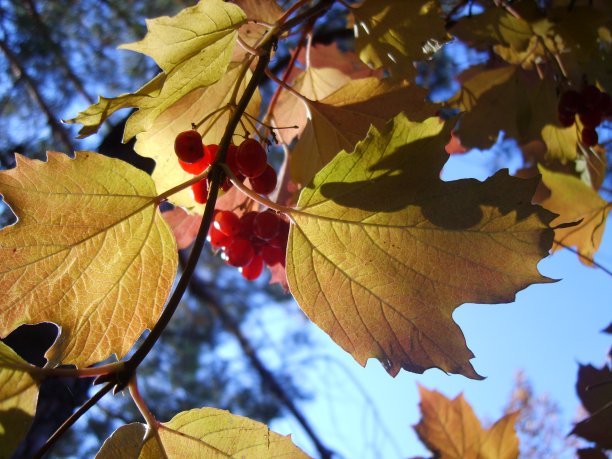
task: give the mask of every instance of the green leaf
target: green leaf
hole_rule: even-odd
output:
[[[67,122],[83,124],[83,128],[79,132],[79,137],[83,138],[98,131],[101,124],[113,113],[121,108],[134,107],[139,109],[127,121],[124,133],[124,141],[129,140],[137,134],[150,129],[156,118],[181,98],[195,89],[212,85],[224,75],[230,61],[238,29],[246,18],[241,9],[235,5],[221,0],[207,0],[185,9],[175,17],[164,17],[148,21],[149,32],[144,40],[122,47],[147,54],[154,58],[164,71],[135,93],[126,94],[113,98],[100,98],[99,102],[91,106]]]
[[[229,59],[226,53],[231,53],[236,31],[246,21],[246,16],[240,7],[234,4],[220,0],[207,0],[198,2],[195,6],[186,8],[173,17],[166,16],[146,21],[148,32],[144,39],[138,42],[122,45],[118,48],[135,51],[152,57],[165,73],[169,73],[178,66],[192,66],[197,67],[204,64],[224,69],[227,64],[222,61]]]
[[[0,230],[0,336],[5,336],[20,325],[47,322],[56,323],[61,329],[61,334],[46,356],[53,363],[60,362],[84,367],[103,360],[115,353],[120,358],[126,354],[143,331],[155,324],[171,288],[177,268],[176,244],[170,230],[157,209],[157,195],[152,180],[147,174],[124,162],[90,152],[78,152],[74,160],[61,153],[50,152],[46,163],[17,155],[17,168],[0,172],[0,191],[19,219],[17,223]]]
[[[25,436],[34,417],[38,395],[39,382],[31,376],[28,370],[31,366],[23,360],[8,346],[0,341],[0,458],[9,458]]]
[[[363,366],[370,357],[378,358],[392,376],[402,368],[417,373],[436,366],[444,371],[479,378],[469,362],[473,355],[466,346],[463,334],[451,317],[456,307],[465,302],[492,303],[513,301],[516,292],[533,283],[550,281],[538,273],[536,265],[549,251],[553,234],[547,225],[552,215],[530,203],[537,181],[517,179],[502,170],[484,182],[473,180],[441,181],[438,174],[448,157],[444,150],[452,129],[433,117],[422,123],[411,122],[399,114],[382,132],[372,128],[366,139],[357,145],[353,153],[341,152],[315,176],[312,187],[302,190],[296,210],[290,214],[293,221],[288,248],[287,271],[290,289],[305,313]]]
[[[169,459],[196,458],[275,458],[279,457],[294,458],[305,458],[309,457],[292,443],[290,438],[272,432],[266,425],[244,417],[233,415],[226,411],[210,408],[202,408],[179,413],[170,422],[157,425],[150,431],[144,424],[131,424],[121,427],[108,438],[97,455],[96,459],[156,459],[162,456]]]
[[[387,67],[396,77],[403,78],[412,76],[416,73],[413,62],[424,59],[432,53],[426,51],[426,44],[433,45],[431,50],[448,40],[444,20],[440,15],[436,2],[429,0],[412,1],[408,2],[404,0],[365,0],[359,7],[352,10],[355,18],[356,49],[362,61],[374,68]]]

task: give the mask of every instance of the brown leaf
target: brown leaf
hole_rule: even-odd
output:
[[[514,426],[519,412],[509,414],[501,418],[488,430],[484,429],[470,406],[461,394],[454,399],[450,400],[437,391],[430,391],[419,385],[420,397],[421,420],[414,428],[421,441],[440,459],[514,459],[518,457],[519,451],[519,445]]]

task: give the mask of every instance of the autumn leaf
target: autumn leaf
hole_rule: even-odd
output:
[[[274,117],[275,125],[282,128],[278,130],[278,137],[288,145],[297,136],[301,135],[307,123],[308,117],[307,100],[316,101],[324,98],[350,81],[350,77],[335,68],[318,68],[311,66],[305,71],[298,73],[291,88],[303,97],[299,97],[289,91],[282,91],[274,110]]]
[[[553,234],[546,226],[553,215],[530,203],[536,184],[534,180],[517,179],[502,170],[484,182],[473,180],[441,181],[438,174],[449,157],[444,150],[452,129],[433,117],[422,123],[410,122],[400,114],[381,131],[372,128],[366,139],[357,145],[353,153],[341,152],[315,177],[311,187],[302,190],[296,211],[291,212],[292,222],[288,252],[287,271],[290,290],[306,314],[362,365],[371,357],[379,359],[392,376],[402,368],[419,373],[433,367],[479,379],[469,361],[474,356],[466,346],[463,334],[450,316],[462,302],[495,303],[513,301],[516,292],[533,283],[549,281],[538,273],[536,265],[549,251]]]
[[[0,341],[0,458],[10,458],[14,451],[25,436],[29,428],[35,413],[39,387],[39,382],[31,376],[28,370],[30,365],[19,357],[10,347]]]
[[[176,246],[171,232],[156,208],[156,191],[150,176],[125,162],[90,152],[78,152],[74,160],[60,153],[50,152],[46,163],[16,155],[17,168],[0,172],[0,191],[19,219],[17,223],[0,231],[0,289],[3,293],[0,302],[0,336],[5,336],[22,324],[53,322],[61,328],[61,334],[47,354],[48,360],[84,367],[103,360],[115,353],[120,358],[126,354],[143,331],[155,323],[171,288],[177,266]]]
[[[589,417],[577,423],[571,433],[579,436],[585,439],[596,443],[598,447],[605,449],[612,449],[612,438],[610,435],[610,427],[612,424],[612,370],[608,365],[604,365],[601,369],[596,368],[591,365],[585,366],[581,365],[578,374],[578,380],[576,384],[576,389],[583,406],[589,412]]]
[[[140,155],[153,158],[156,164],[152,177],[158,190],[165,191],[194,177],[181,169],[174,151],[174,141],[178,133],[191,128],[191,123],[199,124],[198,129],[203,134],[203,141],[207,144],[219,144],[232,112],[227,106],[230,100],[233,88],[240,73],[240,65],[232,64],[225,75],[217,82],[207,87],[195,90],[178,100],[156,119],[147,130],[137,135],[137,139],[133,149]],[[191,190],[187,188],[169,197],[169,202],[201,214],[205,206],[195,203]],[[246,109],[248,116],[255,117],[259,114],[261,98],[257,90]],[[241,96],[251,76],[249,71],[239,86],[237,96]],[[235,134],[233,142],[238,143],[244,138]],[[245,125],[250,126],[248,119],[245,115]],[[200,124],[203,119],[208,116],[207,120]]]
[[[487,149],[495,142],[502,127],[507,137],[513,138],[521,145],[537,139],[547,145],[547,158],[557,159],[563,162],[576,160],[576,128],[562,128],[558,123],[556,90],[553,82],[547,79],[540,80],[534,72],[526,72],[515,66],[504,66],[499,68],[489,69],[476,68],[468,70],[461,89],[449,103],[464,112],[457,133],[463,145],[469,148]]]
[[[555,239],[554,250],[568,246],[576,247],[583,263],[592,266],[593,258],[599,247],[602,239],[606,223],[612,204],[604,200],[598,193],[577,177],[564,173],[551,171],[539,165],[539,170],[542,175],[542,183],[550,192],[546,197],[537,203],[558,215],[551,224],[554,227],[565,224],[577,223],[577,225],[567,227],[563,226],[555,229]]]
[[[281,458],[305,458],[309,457],[292,443],[290,438],[272,432],[266,425],[244,417],[233,415],[226,411],[212,408],[201,408],[180,413],[167,423],[160,424],[151,432],[144,424],[130,424],[119,428],[105,442],[95,458],[100,459],[155,459],[162,457],[171,459],[194,458]]]
[[[519,444],[514,427],[519,412],[509,414],[501,418],[488,430],[484,429],[470,406],[461,394],[454,399],[450,400],[437,391],[431,391],[419,386],[421,400],[420,405],[422,419],[414,428],[422,442],[440,459],[517,459],[519,452]]]
[[[255,47],[261,38],[262,38],[269,32],[269,26],[265,26],[260,23],[273,24],[282,16],[283,11],[275,0],[234,0],[233,3],[237,4],[244,12],[250,22],[243,23],[239,30],[239,35],[241,39],[251,47]],[[236,44],[233,51],[232,62],[240,62],[249,53],[242,46]]]
[[[232,51],[238,29],[246,18],[241,9],[236,5],[220,0],[199,1],[196,6],[184,9],[175,17],[163,17],[147,21],[148,33],[142,41],[121,46],[123,48],[150,55],[164,71],[135,93],[122,95],[114,98],[100,98],[99,102],[91,106],[67,122],[83,124],[83,128],[78,132],[81,138],[95,133],[103,122],[113,113],[121,108],[134,107],[139,109],[127,121],[123,139],[127,141],[139,133],[150,129],[156,118],[181,98],[195,89],[209,86],[216,82],[225,74],[232,55]]]
[[[448,40],[443,18],[440,16],[436,2],[425,0],[407,2],[403,0],[365,0],[359,7],[352,9],[355,20],[356,49],[362,61],[374,68],[387,68],[398,78],[408,78],[415,75],[414,61],[425,59],[438,46]],[[426,45],[430,45],[428,53]]]
[[[421,121],[435,114],[436,106],[426,101],[427,90],[405,83],[395,83],[371,77],[357,80],[352,80],[319,102],[315,101],[308,101],[311,119],[291,156],[291,171],[293,181],[306,186],[317,172],[329,162],[341,150],[352,150],[358,141],[364,138],[372,124],[380,129],[388,120],[402,111],[413,121]]]

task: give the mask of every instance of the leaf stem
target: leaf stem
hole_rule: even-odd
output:
[[[33,457],[35,459],[41,459],[54,445],[69,428],[84,414],[109,392],[112,390],[115,384],[113,382],[109,382],[86,402],[65,421],[53,434],[37,452]]]
[[[135,373],[128,385],[129,392],[133,400],[143,417],[146,421],[147,425],[150,429],[156,429],[159,423],[153,414],[149,409],[146,403],[140,394],[137,382],[137,378]]]

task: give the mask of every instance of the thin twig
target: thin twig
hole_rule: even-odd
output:
[[[69,428],[84,414],[109,392],[114,388],[114,382],[109,382],[86,402],[63,423],[53,434],[37,452],[33,457],[33,459],[41,459],[54,445]]]

